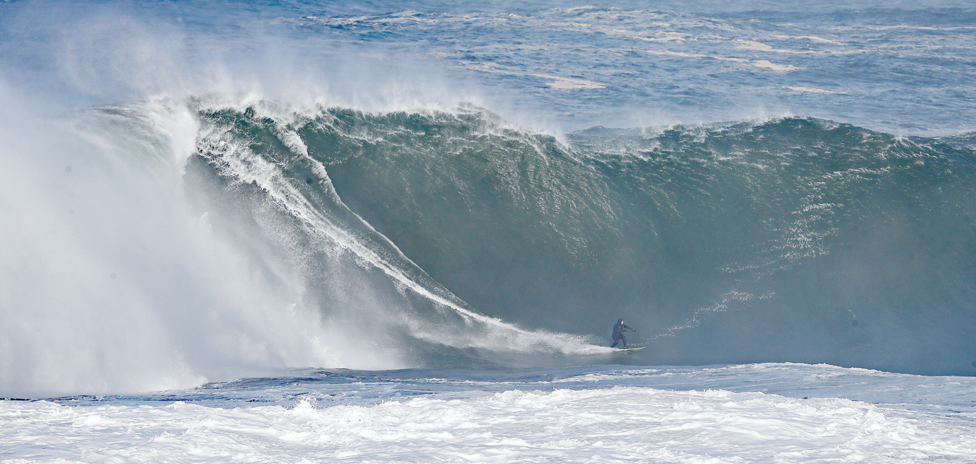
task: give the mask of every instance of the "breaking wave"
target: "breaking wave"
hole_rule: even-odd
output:
[[[904,138],[823,120],[798,118],[658,129],[590,129],[559,136],[514,126],[481,107],[374,113],[339,107],[299,106],[266,100],[230,104],[211,97],[87,109],[54,125],[64,143],[39,149],[48,154],[67,147],[77,155],[14,168],[2,177],[8,191],[29,192],[27,202],[3,201],[4,213],[20,226],[1,229],[6,262],[23,271],[4,284],[5,336],[2,388],[6,392],[48,393],[172,388],[292,366],[376,368],[545,365],[580,362],[609,353],[602,341],[618,316],[639,329],[636,338],[650,347],[630,362],[679,364],[775,361],[820,362],[916,373],[973,374],[976,345],[971,329],[976,319],[976,158],[966,135],[943,139]],[[54,165],[61,176],[30,185],[12,173],[49,176]]]
[[[972,373],[976,347],[967,329],[975,319],[976,231],[973,151],[953,140],[902,138],[833,122],[800,118],[656,130],[595,128],[559,137],[514,127],[484,109],[466,106],[450,111],[367,113],[341,107],[298,111],[268,101],[241,108],[201,108],[200,117],[206,127],[186,177],[213,176],[197,184],[253,188],[259,198],[272,198],[287,219],[297,218],[319,233],[331,227],[372,252],[351,252],[368,261],[395,287],[421,287],[413,292],[468,315],[466,308],[532,329],[605,337],[608,323],[622,316],[640,326],[652,347],[648,361],[663,363],[746,362],[760,360],[825,362],[924,373]],[[308,254],[307,237],[289,237],[291,254]],[[320,292],[316,308],[337,306],[335,289]],[[451,339],[455,331],[438,329],[419,338],[430,341]],[[254,173],[273,172],[282,188],[255,181]],[[305,260],[305,275],[335,276],[334,270],[307,271],[307,266],[327,258]],[[226,153],[236,150],[254,158],[245,168]],[[329,215],[329,226],[309,213]]]

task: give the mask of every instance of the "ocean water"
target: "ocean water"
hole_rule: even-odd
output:
[[[481,462],[971,462],[976,460],[976,188],[976,9],[968,2],[755,2],[731,2],[265,2],[0,2],[0,429],[0,462]],[[625,354],[610,349],[610,326],[620,317],[636,329],[626,339],[646,349]]]
[[[974,453],[973,404],[976,382],[972,377],[919,376],[819,365],[753,364],[732,366],[640,368],[604,365],[570,368],[496,371],[436,370],[369,371],[327,370],[292,371],[285,377],[254,378],[205,385],[194,390],[127,396],[82,396],[30,402],[6,401],[0,404],[0,416],[5,424],[0,436],[8,462],[207,462],[231,460],[245,462],[902,462],[971,462]]]

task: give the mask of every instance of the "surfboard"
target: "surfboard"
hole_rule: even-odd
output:
[[[618,351],[638,351],[643,349],[647,347],[644,346],[635,346],[637,347],[621,348],[614,348]]]

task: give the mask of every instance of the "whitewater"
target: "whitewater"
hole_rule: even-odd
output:
[[[292,372],[289,377],[257,378],[208,385],[192,391],[133,396],[63,398],[35,403],[4,402],[0,415],[6,424],[0,436],[8,456],[54,462],[209,462],[230,460],[248,462],[829,462],[969,462],[974,454],[972,396],[976,390],[973,378],[923,377],[820,365],[756,364],[705,368],[599,366],[543,370],[490,372],[409,370],[393,372],[321,371]]]
[[[54,2],[0,2],[0,462],[972,462],[976,460],[976,91],[976,9],[967,1],[866,2],[568,2],[470,4],[450,1],[367,2]],[[638,330],[625,333],[634,353],[611,350],[610,327],[619,317]]]

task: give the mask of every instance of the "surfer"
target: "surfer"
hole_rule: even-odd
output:
[[[629,326],[625,324],[621,317],[617,322],[612,328],[613,332],[612,333],[613,343],[610,348],[616,347],[617,343],[622,341],[622,345],[625,349],[627,346],[626,338],[623,333],[627,330],[636,331],[636,330]]]

